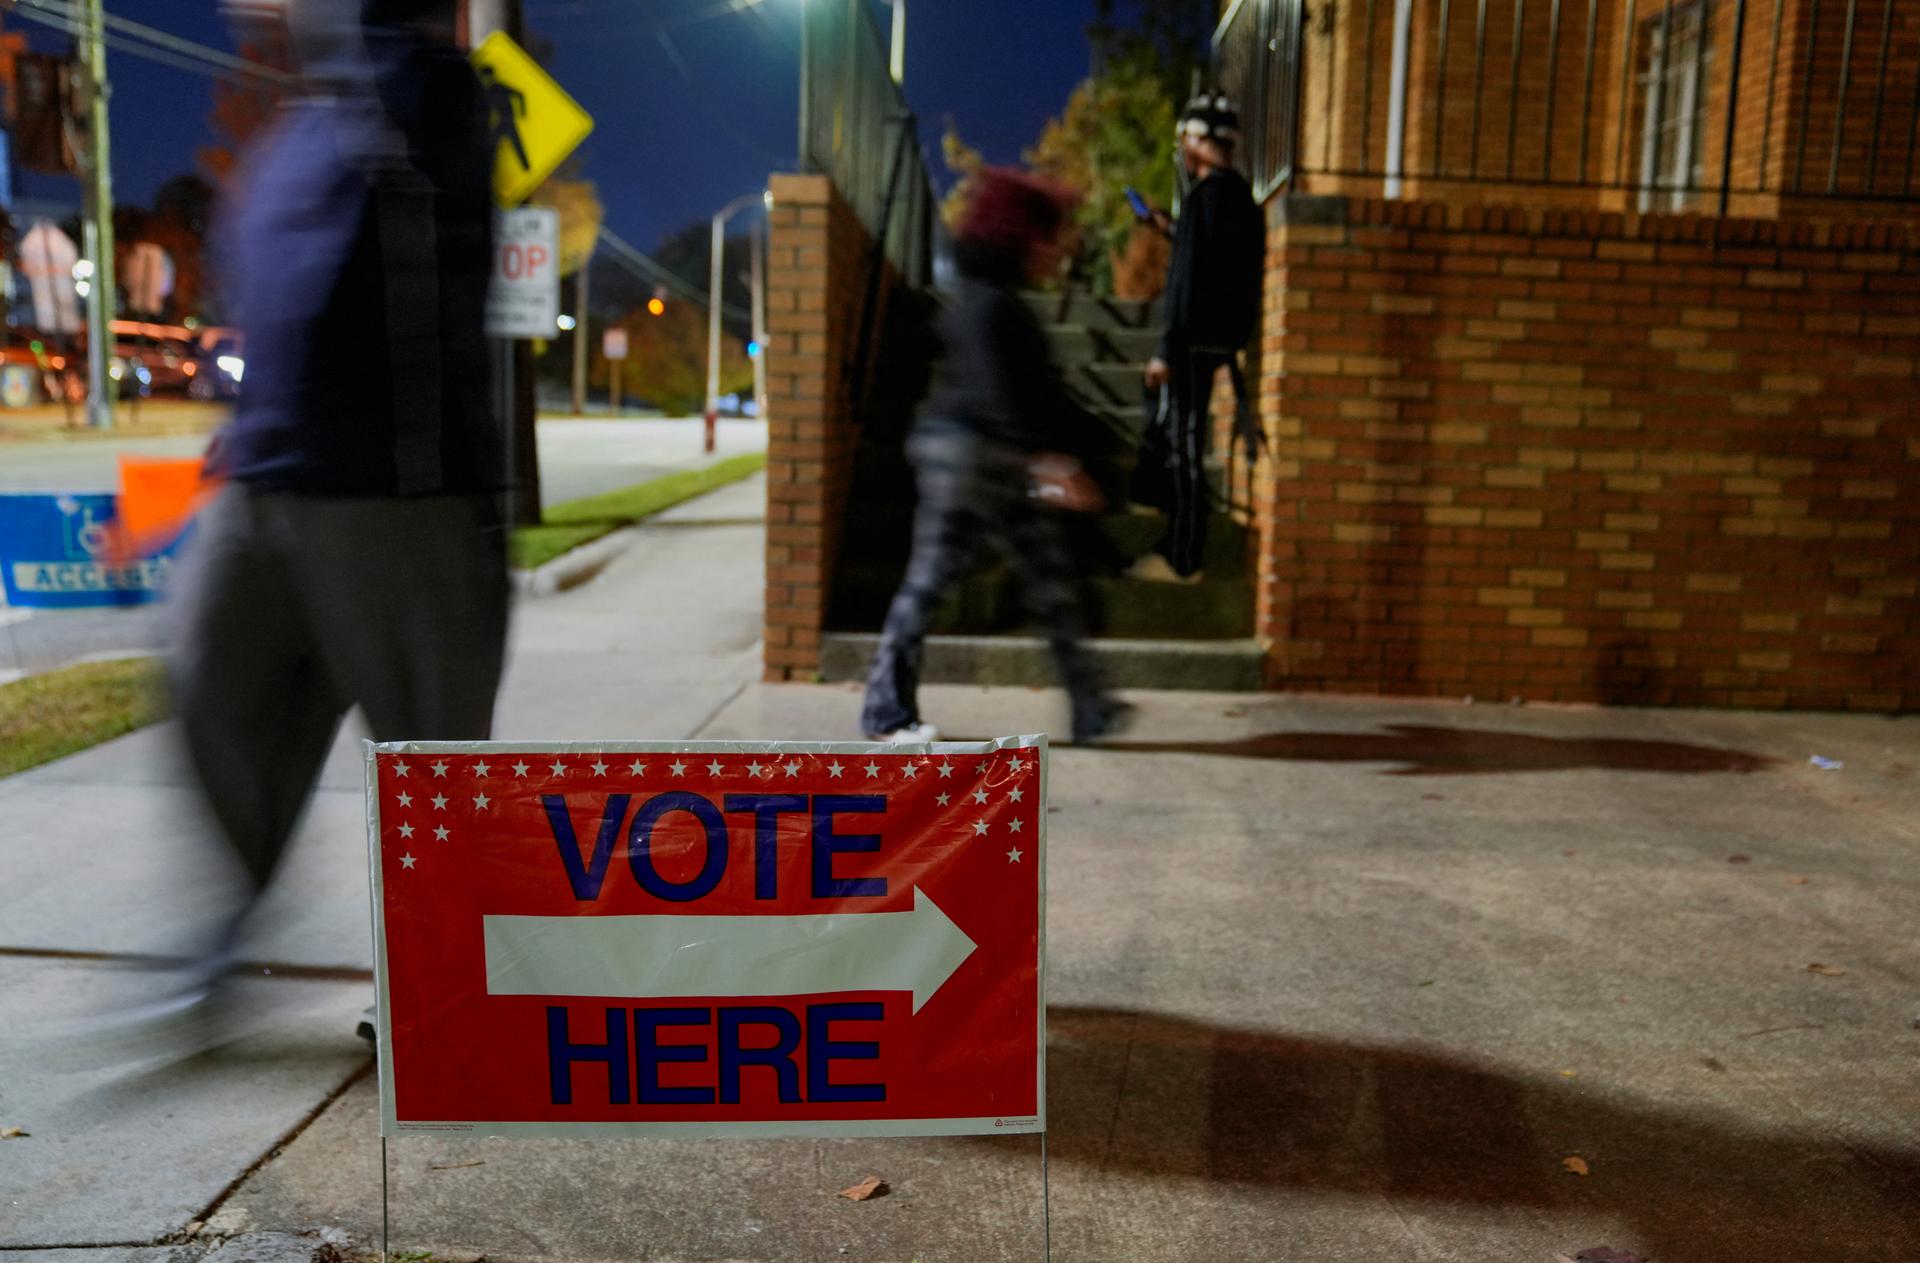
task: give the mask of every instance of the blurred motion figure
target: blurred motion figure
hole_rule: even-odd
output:
[[[939,382],[907,440],[919,499],[908,571],[888,613],[865,695],[862,727],[872,739],[903,743],[938,740],[938,730],[920,716],[916,694],[929,619],[952,587],[995,553],[1004,554],[1016,571],[1029,613],[1045,632],[1070,700],[1073,739],[1086,742],[1118,730],[1132,709],[1110,696],[1099,667],[1082,643],[1092,632],[1091,593],[1060,519],[1060,511],[1093,512],[1104,506],[1100,492],[1073,453],[1097,425],[1069,398],[1049,357],[1046,335],[1018,292],[1023,285],[1039,285],[1057,273],[1063,260],[1069,194],[1011,169],[984,170],[954,247],[959,278],[942,321],[946,358]]]
[[[214,815],[258,896],[276,868],[344,714],[357,704],[380,739],[485,739],[503,658],[507,597],[501,494],[506,482],[505,434],[494,408],[482,315],[491,258],[493,146],[481,86],[453,41],[454,0],[289,0],[284,13],[303,84],[229,185],[222,273],[249,347],[245,386],[212,460],[229,485],[203,516],[178,594],[180,624],[170,674],[192,764]],[[240,909],[174,1001],[184,1011],[211,995],[230,962],[245,909]]]

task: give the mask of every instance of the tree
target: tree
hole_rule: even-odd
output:
[[[1136,222],[1124,191],[1130,185],[1158,207],[1171,206],[1174,175],[1171,151],[1177,112],[1155,67],[1139,57],[1110,61],[1105,70],[1076,86],[1062,114],[1047,123],[1038,142],[1024,154],[1033,170],[1081,193],[1083,200],[1075,215],[1081,234],[1081,268],[1098,289],[1111,292],[1114,256],[1125,251]]]
[[[964,221],[974,179],[985,166],[984,156],[962,139],[952,118],[948,116],[945,121],[942,143],[942,153],[946,168],[958,178],[942,201],[940,209],[941,218],[949,231],[957,231]]]
[[[1184,102],[1191,94],[1194,72],[1208,72],[1208,53],[1219,8],[1209,0],[1124,0],[1094,0],[1095,20],[1087,30],[1093,49],[1096,76],[1120,62],[1151,68],[1173,99]],[[1123,21],[1122,8],[1130,11],[1131,21]]]
[[[199,147],[195,157],[201,171],[214,185],[223,185],[249,143],[272,119],[284,95],[284,89],[272,81],[249,78],[243,81],[225,78],[216,83],[207,126],[216,143]],[[291,55],[283,37],[264,29],[239,45],[240,57],[284,71],[291,67]]]
[[[615,322],[628,331],[629,355],[621,364],[622,395],[643,399],[671,415],[691,415],[703,410],[706,394],[707,314],[700,304],[670,300],[663,315],[651,316],[642,306]],[[741,340],[723,333],[720,384],[722,395],[750,390],[754,371]],[[596,380],[606,380],[606,362],[595,347]]]
[[[604,218],[604,207],[597,195],[597,186],[590,180],[553,177],[546,180],[532,198],[533,204],[556,209],[559,213],[560,275],[571,276],[592,256]]]

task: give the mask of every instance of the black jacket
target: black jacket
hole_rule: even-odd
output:
[[[1250,340],[1258,318],[1264,268],[1265,234],[1263,217],[1244,178],[1231,169],[1216,169],[1189,192],[1176,227],[1165,297],[1166,324],[1157,355],[1169,363],[1193,348],[1241,349]]]

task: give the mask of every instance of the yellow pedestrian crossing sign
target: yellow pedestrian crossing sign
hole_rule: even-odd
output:
[[[494,182],[496,198],[503,207],[512,207],[525,200],[592,130],[593,120],[538,64],[505,33],[495,31],[471,53],[474,66],[483,86],[496,144]]]

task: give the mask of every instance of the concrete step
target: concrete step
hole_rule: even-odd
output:
[[[1113,328],[1103,329],[1071,324],[1055,324],[1047,327],[1046,331],[1055,360],[1064,370],[1091,363],[1115,363],[1131,365],[1142,370],[1157,348],[1161,331],[1157,328]]]
[[[1028,291],[1022,296],[1043,324],[1067,324],[1103,329],[1146,329],[1158,327],[1163,315],[1163,305],[1157,300],[1150,302],[1108,299],[1076,291],[1053,293]]]
[[[1256,640],[1245,638],[1227,641],[1201,642],[1185,640],[1096,640],[1089,644],[1116,687],[1248,693],[1262,688],[1262,651]],[[1038,637],[934,635],[925,641],[922,682],[1012,686],[1049,686],[1057,682],[1046,641]],[[821,674],[829,682],[863,681],[867,677],[879,637],[868,633],[827,633],[822,640]]]

